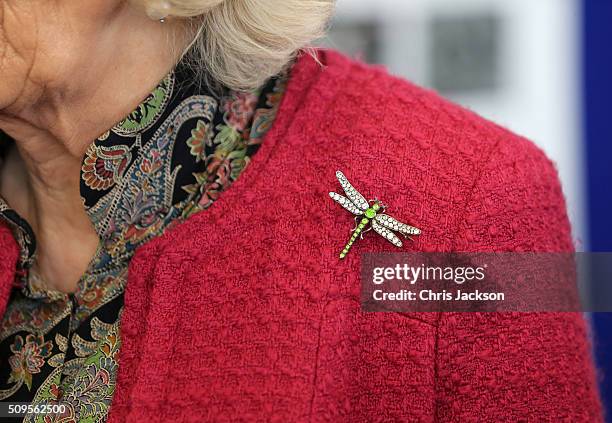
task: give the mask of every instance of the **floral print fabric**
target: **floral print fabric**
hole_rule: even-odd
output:
[[[99,422],[105,420],[112,400],[118,366],[117,357],[121,346],[120,321],[129,262],[138,247],[194,213],[207,209],[237,179],[259,147],[276,114],[287,80],[286,71],[271,79],[260,89],[250,92],[241,92],[220,88],[213,90],[197,84],[191,68],[180,63],[133,112],[89,146],[82,163],[80,186],[84,206],[101,238],[98,249],[75,293],[67,294],[49,290],[32,267],[36,251],[36,240],[30,227],[0,197],[0,217],[10,224],[21,248],[20,276],[0,325],[0,401],[23,401],[35,404],[65,404],[63,415],[29,415],[25,422]]]

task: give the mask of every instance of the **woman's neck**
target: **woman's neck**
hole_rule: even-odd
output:
[[[175,64],[182,51],[169,46],[186,45],[187,41],[180,23],[170,20],[163,24],[150,19],[141,11],[125,6],[103,12],[100,22],[75,21],[63,23],[67,30],[51,39],[44,39],[29,43],[23,40],[9,40],[10,59],[0,64],[0,73],[14,75],[10,83],[0,87],[0,128],[15,140],[15,146],[8,151],[0,172],[0,196],[32,225],[37,238],[38,250],[37,266],[39,272],[52,288],[67,292],[75,291],[79,278],[86,269],[97,247],[98,237],[83,207],[79,191],[79,175],[82,158],[90,143],[136,107]],[[5,10],[3,28],[9,34],[10,25],[17,25]],[[46,29],[43,23],[37,30],[43,35]],[[37,22],[46,22],[39,16],[35,16]],[[59,27],[57,21],[49,27]]]

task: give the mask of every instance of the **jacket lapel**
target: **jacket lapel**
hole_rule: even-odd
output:
[[[19,249],[10,229],[2,222],[0,222],[0,315],[1,317],[4,313],[16,275],[16,267],[19,255]]]

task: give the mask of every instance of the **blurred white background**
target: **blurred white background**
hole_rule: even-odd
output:
[[[512,130],[531,139],[542,148],[557,165],[565,194],[577,249],[584,250],[587,242],[585,199],[580,113],[580,5],[578,0],[338,0],[338,13],[325,44],[367,61],[386,65],[392,73],[405,77],[418,84],[437,90],[443,95]]]

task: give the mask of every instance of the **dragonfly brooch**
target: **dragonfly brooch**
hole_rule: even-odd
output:
[[[394,231],[399,233],[409,240],[411,235],[418,235],[422,232],[417,228],[403,223],[384,213],[386,206],[377,199],[368,201],[353,187],[345,176],[341,171],[337,171],[336,176],[347,197],[345,197],[334,192],[329,193],[330,197],[344,208],[355,215],[356,228],[352,229],[352,234],[350,239],[340,254],[340,259],[345,258],[354,243],[359,236],[362,240],[364,234],[372,229],[396,246],[401,248],[403,244],[399,237],[394,232]]]

